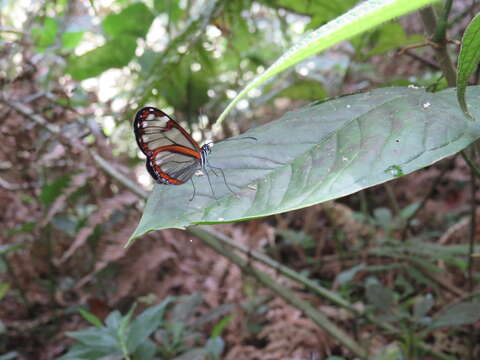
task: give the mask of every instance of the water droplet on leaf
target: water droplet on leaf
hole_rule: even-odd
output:
[[[399,177],[404,175],[403,171],[400,166],[396,165],[393,165],[389,167],[384,171],[387,173],[393,176],[394,177]]]

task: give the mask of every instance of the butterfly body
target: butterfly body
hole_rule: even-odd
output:
[[[146,166],[148,171],[152,177],[157,183],[171,185],[181,185],[191,179],[197,170],[205,169],[207,158],[211,151],[211,144],[206,144],[201,147],[196,142],[181,126],[162,111],[153,107],[145,107],[137,112],[134,122],[134,128],[136,140],[139,147],[146,156]]]

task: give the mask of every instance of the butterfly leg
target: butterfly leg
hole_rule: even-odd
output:
[[[216,176],[218,176],[215,172],[214,170],[219,170],[222,175],[224,182],[229,191],[233,194],[236,195],[236,193],[235,193],[227,182],[226,179],[223,169],[216,167],[214,167],[209,164],[208,165],[208,166]]]
[[[208,171],[204,170],[206,171],[204,171],[207,177],[208,182],[212,192],[213,196],[216,199],[214,200],[218,200],[216,196],[211,182],[210,177],[208,173]]]
[[[189,201],[192,201],[194,198],[196,194],[196,190],[193,180],[193,178],[189,179],[191,180],[193,188],[193,194],[191,198],[190,197]]]

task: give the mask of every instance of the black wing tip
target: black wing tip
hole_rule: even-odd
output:
[[[167,116],[169,116],[161,110],[155,107],[151,106],[146,106],[137,111],[135,118],[137,118],[136,119],[142,116],[142,114],[146,112],[151,113],[156,113],[156,115]]]

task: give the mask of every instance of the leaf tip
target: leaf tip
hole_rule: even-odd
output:
[[[475,121],[476,119],[468,110],[467,108],[463,109],[462,109],[465,116],[470,120]]]

